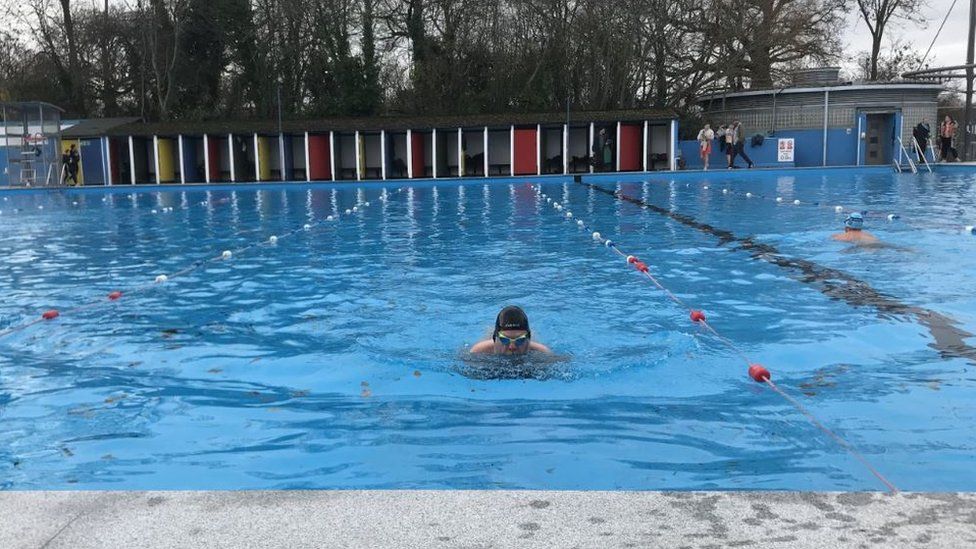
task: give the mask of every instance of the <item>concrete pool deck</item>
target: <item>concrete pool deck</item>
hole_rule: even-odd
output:
[[[745,547],[753,548],[926,547],[976,547],[976,493],[905,493],[893,495],[874,493],[745,492],[396,491],[60,492],[0,492],[0,547],[5,549],[102,548],[252,548],[350,547],[441,548],[647,547],[690,548]]]

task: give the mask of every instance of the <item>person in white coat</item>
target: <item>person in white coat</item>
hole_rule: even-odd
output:
[[[709,124],[705,124],[703,128],[698,132],[697,139],[699,146],[699,151],[705,170],[709,169],[709,159],[712,149],[712,143],[715,137],[715,132],[711,129]]]

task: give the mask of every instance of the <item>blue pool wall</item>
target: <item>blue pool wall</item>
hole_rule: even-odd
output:
[[[575,175],[580,175],[583,181],[600,184],[654,181],[688,180],[701,181],[701,171],[686,170],[682,171],[636,172],[619,172],[569,175],[557,174],[537,176],[528,176],[477,178],[399,179],[333,182],[329,181],[308,182],[302,181],[247,183],[182,184],[178,183],[98,186],[87,187],[67,187],[54,189],[36,188],[14,188],[0,189],[0,195],[33,194],[55,192],[71,195],[94,194],[98,195],[169,191],[238,191],[251,189],[270,190],[305,189],[387,188],[394,189],[406,186],[417,188],[426,188],[445,185],[504,185],[534,183],[573,183]],[[780,165],[776,168],[764,168],[762,173],[768,175],[796,175],[802,173],[828,173],[855,170],[859,173],[891,173],[891,166],[837,166],[802,168],[792,168]],[[976,171],[976,167],[965,165],[938,165],[932,167],[937,171],[955,169]],[[749,172],[734,172],[744,181],[749,181]]]
[[[751,135],[747,138],[745,152],[753,161],[756,167],[823,167],[823,139],[824,133],[822,129],[807,129],[805,130],[785,130],[776,132],[771,136],[766,136],[761,146],[755,147],[751,145]],[[858,166],[859,144],[856,128],[837,128],[827,130],[827,166]],[[679,144],[679,150],[685,161],[686,169],[703,169],[703,163],[699,155],[697,140],[681,140]],[[777,162],[777,139],[790,138],[795,139],[794,162]],[[720,151],[716,140],[709,158],[711,167],[725,168],[727,162],[725,155]],[[736,165],[745,166],[745,161],[740,157],[735,160]]]

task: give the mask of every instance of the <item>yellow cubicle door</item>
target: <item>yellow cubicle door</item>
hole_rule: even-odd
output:
[[[167,138],[158,138],[158,142],[156,154],[158,155],[159,179],[159,183],[171,183],[176,181],[176,176],[173,139]]]
[[[74,145],[79,159],[79,166],[77,176],[77,185],[80,186],[84,184],[83,165],[81,161],[81,143],[79,139],[63,139],[61,142],[62,156],[68,152],[73,144]],[[67,167],[63,163],[59,162],[59,166],[60,182],[67,184],[74,185],[75,181],[67,182]]]

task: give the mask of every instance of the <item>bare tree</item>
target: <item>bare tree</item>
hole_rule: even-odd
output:
[[[139,6],[145,35],[149,63],[152,71],[153,97],[159,120],[169,120],[172,101],[176,94],[177,85],[176,80],[177,72],[176,68],[181,56],[181,38],[184,24],[189,5],[188,0],[149,0],[148,5],[139,0]]]
[[[30,8],[34,16],[32,29],[36,38],[56,70],[56,75],[67,103],[62,106],[75,116],[84,116],[87,112],[85,101],[84,78],[80,67],[76,32],[70,0],[59,0],[57,11],[52,6],[50,0],[31,0]],[[67,60],[62,54],[67,51]]]
[[[0,53],[0,67],[9,74],[23,73],[13,93],[61,102],[74,113],[135,114],[151,119],[275,116],[279,87],[285,114],[300,116],[364,115],[387,112],[439,114],[561,110],[569,104],[574,110],[661,106],[687,111],[702,92],[773,85],[793,65],[834,59],[839,51],[837,35],[846,0],[481,0],[138,0],[112,7],[103,0],[81,6],[68,0],[30,0],[17,11],[28,13],[38,47],[11,35],[1,42],[11,54]],[[53,73],[59,86],[48,85]]]
[[[859,66],[859,72],[854,75],[857,80],[870,80],[872,69],[876,80],[886,81],[898,78],[901,74],[910,70],[916,70],[922,66],[923,61],[921,52],[917,50],[910,44],[899,38],[891,40],[880,52],[877,58],[872,60],[868,52],[860,52],[860,58],[864,59],[863,65]]]
[[[896,20],[908,21],[920,25],[924,25],[925,21],[920,12],[926,5],[925,0],[857,0],[858,7],[872,37],[872,47],[870,57],[870,68],[868,72],[868,79],[874,81],[880,77],[878,68],[884,34],[890,23]]]
[[[843,18],[846,8],[846,0],[717,0],[717,7],[724,17],[719,19],[720,26],[712,32],[729,34],[734,40],[731,48],[738,54],[727,60],[733,68],[731,77],[748,80],[752,88],[770,88],[777,78],[779,69],[802,60],[812,60],[821,62],[838,58],[840,53],[839,34],[843,26]]]

